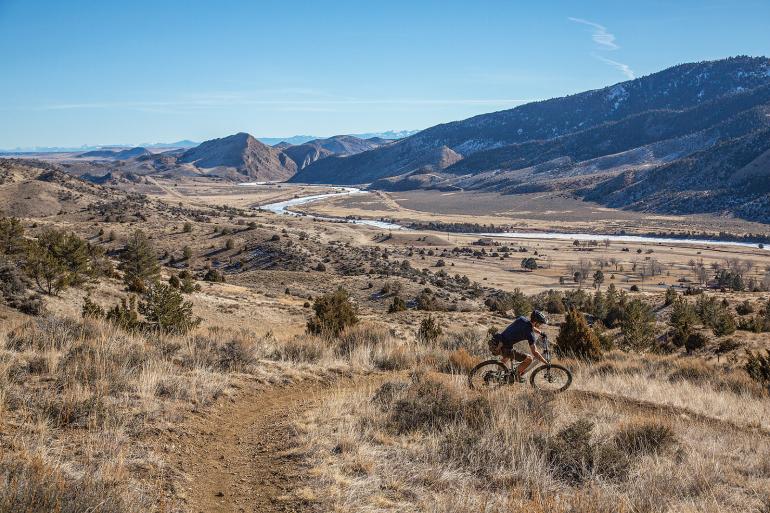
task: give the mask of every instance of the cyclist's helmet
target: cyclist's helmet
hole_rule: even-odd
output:
[[[531,320],[536,322],[540,324],[546,325],[547,323],[547,317],[542,312],[538,310],[534,310],[531,315],[530,318]]]

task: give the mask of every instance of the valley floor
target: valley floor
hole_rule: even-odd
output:
[[[758,248],[646,243],[576,244],[568,240],[479,241],[480,237],[425,230],[385,231],[370,227],[272,214],[256,207],[319,191],[280,184],[253,189],[214,182],[153,180],[124,189],[88,188],[25,178],[30,170],[16,170],[0,187],[0,199],[12,207],[18,194],[45,194],[45,203],[26,202],[20,217],[30,241],[47,228],[70,230],[100,249],[115,264],[128,238],[141,228],[157,252],[164,284],[188,270],[199,289],[183,294],[202,323],[185,336],[128,331],[104,319],[82,318],[85,297],[107,310],[129,296],[120,270],[44,298],[45,311],[34,317],[0,304],[0,511],[50,511],[69,503],[69,511],[130,512],[417,511],[469,513],[517,510],[559,512],[765,512],[770,504],[770,398],[766,389],[743,370],[748,351],[770,350],[770,333],[746,328],[717,336],[705,323],[694,328],[706,341],[689,352],[670,345],[655,351],[626,348],[619,326],[608,328],[604,358],[596,362],[559,358],[576,374],[573,389],[555,397],[514,385],[494,393],[470,392],[464,379],[469,368],[488,356],[487,329],[506,327],[514,312],[494,305],[512,295],[539,302],[550,290],[590,301],[612,284],[618,293],[650,304],[655,338],[668,334],[672,308],[663,301],[671,286],[685,301],[712,298],[742,324],[763,316],[770,296],[770,252]],[[508,197],[420,192],[342,197],[301,207],[323,215],[512,224],[528,229],[727,230],[759,232],[760,226],[715,219],[652,218],[602,209],[566,198]],[[340,288],[347,290],[361,322],[333,336],[308,335],[306,328],[317,299]],[[700,278],[722,269],[737,270],[757,291],[708,290]],[[564,318],[563,305],[546,332],[555,341]],[[423,325],[429,318],[441,331],[427,336]],[[205,278],[213,269],[224,274],[225,283]],[[521,267],[527,257],[537,260],[533,270]],[[403,310],[393,312],[397,297],[404,300]]]

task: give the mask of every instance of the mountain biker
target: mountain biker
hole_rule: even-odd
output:
[[[528,318],[521,315],[502,332],[493,335],[490,345],[493,353],[502,355],[502,361],[507,364],[510,359],[521,362],[516,371],[516,378],[519,382],[523,382],[522,376],[533,361],[533,357],[546,364],[548,363],[537,348],[536,344],[538,335],[545,337],[539,326],[547,325],[547,317],[541,312],[535,309]],[[513,348],[514,344],[526,340],[529,344],[530,356]]]

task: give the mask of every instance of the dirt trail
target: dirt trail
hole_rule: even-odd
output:
[[[197,513],[251,512],[300,512],[317,511],[318,507],[297,493],[306,483],[306,469],[303,463],[303,456],[295,442],[296,435],[291,426],[292,420],[304,410],[318,405],[329,391],[352,388],[384,378],[381,374],[340,379],[331,383],[308,382],[288,387],[264,389],[252,384],[246,385],[232,400],[219,402],[204,414],[185,420],[175,432],[168,448],[172,466],[187,475],[187,482],[175,485],[181,486],[189,511]]]

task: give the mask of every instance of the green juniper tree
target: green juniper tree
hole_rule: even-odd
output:
[[[648,304],[639,299],[634,298],[626,303],[621,322],[621,332],[624,339],[624,343],[628,348],[640,351],[649,349],[652,345],[654,340],[654,327],[653,322],[655,318],[651,308]]]
[[[160,273],[160,267],[155,250],[144,232],[138,229],[129,237],[123,250],[120,255],[120,264],[119,269],[123,271],[124,275],[123,279],[129,290],[139,292],[144,291],[149,283],[157,280]]]

